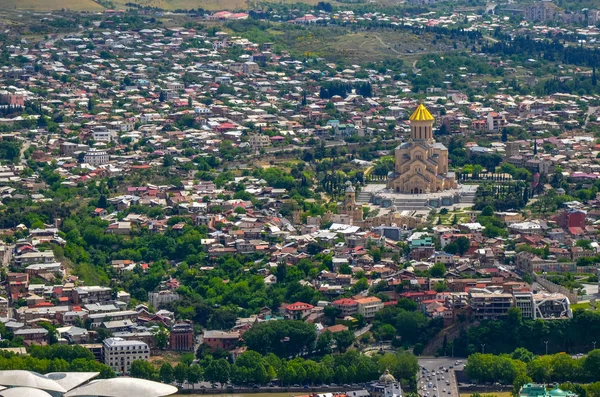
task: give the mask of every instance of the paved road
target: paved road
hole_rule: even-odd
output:
[[[421,358],[418,360],[421,367],[418,378],[418,391],[420,396],[429,397],[460,397],[454,370],[449,368],[451,366],[461,369],[463,368],[462,364],[458,365],[456,363],[457,360],[462,360],[464,364],[465,359],[449,358]],[[448,368],[448,373],[440,369],[440,367]],[[424,367],[427,371],[422,371]],[[428,386],[431,382],[431,387]]]

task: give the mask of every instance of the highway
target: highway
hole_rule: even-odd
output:
[[[450,366],[452,366],[458,369],[463,369],[465,359],[455,358],[419,358],[419,364],[420,368],[418,378],[418,392],[420,396],[427,397],[460,397],[457,383],[454,371]],[[456,364],[457,360],[461,360],[463,363]],[[448,372],[439,368],[440,367],[448,369]],[[431,382],[431,387],[428,386]]]

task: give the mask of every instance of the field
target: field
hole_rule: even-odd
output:
[[[582,303],[572,304],[571,307],[572,310],[580,309],[589,310],[598,310],[597,308],[595,309],[591,306],[589,302],[584,302]],[[598,307],[598,304],[595,306]]]
[[[510,392],[481,392],[480,394],[487,396],[504,397],[512,397],[512,393]],[[475,393],[462,393],[461,392],[460,397],[470,397],[470,396]]]
[[[39,12],[66,9],[77,11],[102,11],[104,8],[98,4],[91,0],[14,0],[1,0],[1,8],[4,10],[13,10],[17,9],[20,10],[41,11]]]
[[[248,8],[248,4],[247,0],[112,0],[115,9],[126,9],[125,3],[135,3],[141,6],[146,6],[157,7],[165,10],[188,9],[202,8],[208,10],[229,10],[244,9]],[[2,10],[23,10],[43,12],[55,10],[67,9],[75,11],[101,11],[106,8],[91,0],[0,0]],[[320,0],[304,0],[303,2],[309,4],[315,4]]]

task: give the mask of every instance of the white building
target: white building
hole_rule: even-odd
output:
[[[153,292],[148,293],[148,303],[156,308],[158,308],[166,304],[170,303],[179,299],[180,298],[178,294],[174,292],[169,291],[165,291]]]
[[[85,154],[84,158],[84,162],[91,165],[95,166],[105,164],[109,162],[109,157],[106,151],[96,149],[92,148]]]
[[[520,293],[515,293],[515,306],[521,310],[523,318],[548,320],[555,319],[563,319],[572,318],[572,311],[568,297],[560,293],[542,293],[534,294],[530,292],[522,292]]]
[[[128,373],[134,360],[149,360],[150,354],[149,346],[145,343],[140,341],[128,341],[121,338],[106,338],[103,343],[103,347],[104,363],[116,372],[124,373]]]
[[[97,126],[97,127],[93,129],[92,133],[93,139],[97,142],[110,142],[117,137],[117,133],[115,130],[111,130],[104,126]]]

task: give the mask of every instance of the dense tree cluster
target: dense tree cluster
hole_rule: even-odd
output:
[[[465,368],[468,376],[471,380],[482,383],[499,382],[503,384],[514,384],[517,389],[524,384],[532,381],[540,383],[561,382],[587,382],[599,379],[600,373],[600,349],[593,350],[585,357],[577,359],[565,353],[560,353],[551,355],[535,356],[525,348],[518,348],[511,354],[497,355],[476,353],[468,357],[468,363]]]
[[[431,319],[425,316],[421,311],[417,311],[416,305],[409,304],[406,299],[401,299],[396,306],[389,306],[376,313],[373,325],[373,332],[377,335],[384,333],[388,336],[391,331],[390,325],[395,330],[393,344],[397,346],[401,345],[408,346],[415,345],[415,354],[420,354],[424,345],[428,343],[443,327],[443,319],[439,318],[435,319]]]
[[[50,346],[32,346],[29,350],[29,355],[17,355],[13,353],[5,351],[0,351],[0,370],[28,370],[40,373],[73,371],[78,372],[82,371],[99,372],[101,378],[111,378],[115,376],[114,371],[104,364],[97,362],[89,349],[79,346],[57,345]]]
[[[454,341],[454,354],[467,356],[481,350],[484,343],[486,352],[498,354],[512,352],[518,347],[523,347],[537,354],[543,354],[545,350],[545,341],[548,341],[549,352],[556,352],[577,353],[589,351],[600,332],[600,313],[590,311],[576,310],[572,319],[557,321],[549,321],[522,319],[519,309],[511,308],[507,320],[485,321],[478,325],[473,325],[462,332]]]
[[[349,351],[343,354],[323,356],[316,360],[299,357],[288,359],[279,357],[272,353],[264,356],[255,351],[249,350],[240,355],[232,365],[224,358],[214,358],[208,355],[197,364],[181,363],[174,367],[167,363],[158,368],[145,361],[135,361],[131,370],[132,376],[154,380],[160,380],[167,383],[176,382],[181,385],[185,381],[193,384],[201,380],[223,383],[231,382],[236,385],[263,385],[277,379],[281,385],[286,386],[294,384],[313,385],[332,383],[340,384],[369,382],[376,380],[386,368],[398,379],[414,384],[418,365],[416,357],[405,351],[367,356],[356,351]]]

